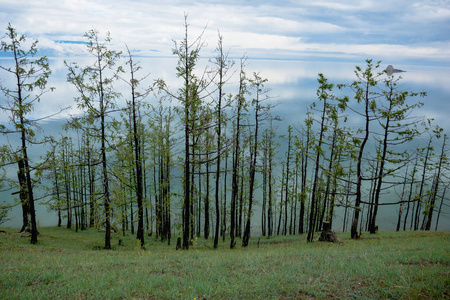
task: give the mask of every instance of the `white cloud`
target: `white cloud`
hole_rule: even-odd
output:
[[[330,9],[340,11],[355,11],[363,9],[367,9],[372,6],[369,1],[353,0],[347,1],[344,3],[336,1],[330,0],[315,0],[317,1],[312,1],[308,4],[311,6],[315,6],[319,7],[323,9]]]
[[[168,1],[156,4],[145,1],[134,1],[102,0],[92,1],[84,0],[62,1],[57,0],[39,1],[13,1],[0,0],[0,4],[7,12],[0,13],[3,18],[0,24],[4,29],[9,21],[21,32],[38,37],[41,41],[40,45],[64,53],[79,53],[84,50],[82,44],[58,43],[54,40],[75,41],[82,41],[84,32],[94,28],[102,33],[109,31],[117,47],[122,47],[126,42],[132,50],[148,55],[170,55],[174,40],[180,40],[183,35],[183,13],[189,13],[190,35],[193,37],[201,33],[207,23],[206,37],[210,50],[215,48],[218,28],[223,35],[226,47],[232,47],[237,55],[248,52],[267,57],[296,57],[326,55],[345,58],[354,55],[408,57],[450,61],[448,49],[449,39],[439,41],[435,37],[432,44],[427,40],[429,36],[441,36],[436,33],[449,23],[450,11],[448,2],[424,1],[389,1],[385,0],[373,1],[346,1],[345,3],[326,0],[313,1],[309,3],[291,2],[287,7],[285,2],[265,2],[259,5],[243,5],[233,2],[206,1],[202,2]],[[423,23],[433,19],[433,24]]]

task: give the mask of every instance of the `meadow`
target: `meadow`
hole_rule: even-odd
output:
[[[29,244],[29,238],[23,237],[12,229],[4,229],[0,234],[0,299],[450,299],[450,232],[380,232],[374,235],[363,233],[361,240],[351,240],[348,233],[340,233],[341,244],[319,242],[307,243],[305,235],[295,236],[251,238],[250,245],[246,248],[240,247],[240,241],[235,249],[229,250],[229,241],[219,243],[219,249],[211,250],[212,240],[197,239],[188,251],[175,250],[176,238],[169,246],[146,236],[146,250],[140,249],[139,244],[131,234],[124,237],[118,233],[113,234],[113,250],[102,250],[104,233],[93,230],[78,232],[64,228],[44,227],[40,231],[39,242],[36,246]],[[124,245],[118,245],[121,238]]]

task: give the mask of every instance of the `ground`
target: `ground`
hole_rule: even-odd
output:
[[[102,250],[103,234],[93,229],[77,233],[64,228],[40,228],[39,245],[31,245],[28,238],[22,237],[10,229],[0,235],[0,299],[41,299],[96,299],[100,298],[117,299],[331,299],[449,299],[450,273],[450,232],[383,232],[373,235],[364,232],[360,240],[351,240],[348,233],[338,233],[341,244],[319,242],[307,243],[304,235],[270,238],[262,237],[257,248],[258,238],[252,238],[249,247],[243,248],[229,249],[229,241],[219,243],[219,249],[211,250],[212,240],[197,239],[188,251],[176,250],[176,237],[170,246],[147,236],[145,250],[141,250],[138,241],[130,234],[124,237],[117,233],[113,235],[113,250]],[[123,240],[124,246],[119,246],[119,239]]]

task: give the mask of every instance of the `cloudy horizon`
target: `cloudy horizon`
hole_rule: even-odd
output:
[[[0,0],[0,26],[3,38],[9,22],[20,33],[39,40],[39,48],[50,56],[71,56],[85,53],[83,33],[95,28],[102,34],[109,31],[116,46],[123,49],[125,42],[134,54],[145,56],[170,56],[174,40],[180,40],[183,35],[184,14],[188,14],[189,32],[193,38],[206,28],[204,36],[206,41],[205,54],[212,53],[217,43],[217,30],[224,36],[224,47],[230,49],[230,57],[241,57],[244,53],[251,58],[311,60],[357,60],[368,58],[382,60],[450,65],[450,38],[447,32],[450,24],[450,1],[423,1],[342,1],[337,3],[329,0],[309,1],[184,1],[171,0],[156,4],[151,1],[85,0],[63,1],[56,0],[40,1],[14,1]]]

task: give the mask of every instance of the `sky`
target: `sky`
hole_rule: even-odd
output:
[[[338,1],[330,0],[298,1],[276,0],[227,1],[135,0],[130,1],[118,0],[22,0],[18,1],[0,0],[0,34],[3,38],[9,22],[20,33],[39,40],[39,48],[49,56],[67,56],[83,54],[85,50],[83,34],[91,29],[95,29],[102,33],[109,31],[114,42],[122,47],[126,43],[133,53],[145,56],[170,56],[175,40],[180,40],[184,32],[184,15],[188,14],[189,32],[193,37],[199,34],[206,28],[204,38],[207,44],[206,51],[213,51],[216,45],[218,29],[224,38],[224,47],[230,49],[230,57],[241,57],[244,53],[251,58],[309,60],[350,60],[355,58],[405,61],[425,64],[450,65],[450,0],[358,0]]]
[[[249,64],[257,71],[261,70],[273,89],[271,96],[284,101],[278,108],[286,117],[290,112],[292,119],[298,119],[300,114],[295,108],[308,106],[315,97],[317,73],[322,72],[334,82],[348,82],[354,79],[354,63],[364,66],[364,59],[383,60],[383,69],[388,63],[408,71],[401,75],[414,91],[429,91],[425,107],[419,112],[427,117],[433,117],[440,126],[450,130],[450,121],[448,117],[450,88],[448,81],[450,66],[450,0],[350,0],[346,1],[324,0],[304,0],[298,1],[276,0],[224,1],[138,0],[0,0],[0,40],[4,39],[8,23],[31,40],[38,39],[40,54],[62,59],[51,60],[52,76],[50,86],[57,87],[53,93],[46,94],[45,105],[40,105],[33,112],[37,118],[54,113],[62,99],[70,100],[72,108],[59,115],[63,117],[78,113],[71,97],[77,93],[66,81],[67,69],[62,60],[86,54],[84,33],[92,29],[98,30],[101,35],[110,32],[114,50],[125,50],[125,43],[134,55],[147,56],[152,58],[143,61],[145,70],[152,72],[151,80],[161,77],[166,80],[174,77],[174,61],[157,57],[173,57],[172,50],[175,41],[180,41],[184,34],[184,15],[188,16],[189,34],[193,39],[203,32],[205,44],[200,56],[212,57],[217,44],[218,30],[223,37],[224,48],[229,50],[229,58],[239,58],[245,55],[259,64]],[[0,123],[5,121],[6,117],[0,113]]]

